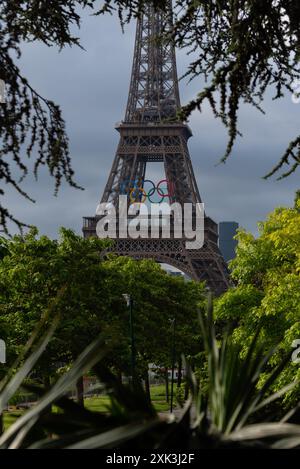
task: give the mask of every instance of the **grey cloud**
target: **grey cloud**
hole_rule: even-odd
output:
[[[21,219],[38,226],[41,232],[56,237],[59,226],[63,225],[81,232],[82,216],[93,214],[107,179],[118,142],[118,135],[113,125],[124,117],[129,86],[134,40],[134,25],[127,27],[126,34],[122,34],[117,18],[108,16],[103,18],[85,17],[80,34],[85,51],[77,48],[66,49],[59,53],[56,49],[34,44],[25,45],[21,63],[23,72],[40,93],[60,103],[66,120],[71,146],[73,165],[78,183],[85,187],[85,192],[77,191],[64,185],[57,198],[53,197],[53,183],[46,172],[42,171],[37,184],[29,176],[23,186],[38,200],[34,206],[9,190],[5,201],[13,213]],[[197,180],[208,214],[218,221],[234,220],[256,233],[256,220],[261,220],[278,205],[292,205],[294,192],[299,186],[299,173],[282,182],[262,181],[262,176],[273,167],[289,141],[299,133],[299,119],[300,105],[293,104],[289,95],[283,100],[274,103],[269,95],[264,107],[267,112],[265,117],[244,104],[240,110],[240,128],[245,136],[238,141],[234,152],[225,165],[216,165],[224,152],[227,141],[226,130],[214,118],[208,107],[204,106],[202,114],[194,113],[189,124],[194,134],[189,146]],[[196,79],[188,85],[183,80],[180,85],[182,102],[186,102],[198,92],[203,84],[203,79]],[[184,72],[189,60],[184,50],[178,52],[178,61],[179,76]],[[152,168],[151,172],[159,177],[157,170]]]

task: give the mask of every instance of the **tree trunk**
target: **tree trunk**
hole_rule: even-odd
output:
[[[187,382],[185,384],[184,396],[184,400],[185,402],[188,398],[189,394],[189,386]]]
[[[51,387],[51,382],[50,375],[49,377],[48,375],[43,377],[43,383],[46,390],[49,390]],[[52,410],[52,406],[53,405],[49,404],[46,409],[49,414],[51,414]]]
[[[84,388],[83,377],[80,377],[76,384],[76,391],[77,395],[76,397],[77,403],[84,407]]]
[[[178,365],[178,369],[177,384],[178,389],[181,385],[182,381],[182,358],[180,354]]]
[[[122,372],[121,370],[117,370],[117,379],[120,385],[121,383],[122,385]]]
[[[49,376],[47,375],[48,376],[44,376],[43,380],[44,386],[47,390],[49,390],[51,386],[51,381]]]
[[[169,381],[168,372],[168,368],[166,368],[165,373],[165,384],[166,388],[165,386],[166,392],[166,402],[169,403]]]
[[[145,373],[145,378],[144,376],[145,382],[145,390],[147,398],[150,404],[151,401],[150,386],[149,378],[149,374],[148,369]]]

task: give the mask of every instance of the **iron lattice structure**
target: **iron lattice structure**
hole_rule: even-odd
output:
[[[133,65],[129,95],[125,118],[116,128],[120,134],[120,140],[112,167],[101,201],[103,203],[112,203],[117,208],[119,195],[127,194],[129,203],[130,188],[135,187],[135,180],[142,186],[145,180],[147,163],[158,162],[163,163],[168,184],[172,187],[172,196],[169,202],[188,203],[195,205],[201,201],[188,149],[187,143],[192,134],[188,126],[176,120],[177,112],[180,108],[180,101],[176,63],[175,48],[171,41],[160,40],[161,33],[172,29],[172,1],[168,14],[155,11],[150,5],[137,23]],[[186,250],[184,236],[177,240],[172,234],[170,239],[130,239],[118,237],[112,250],[120,255],[127,255],[137,259],[152,258],[159,262],[167,263],[181,270],[195,280],[206,281],[209,288],[218,295],[228,288],[228,271],[218,247],[218,228],[216,223],[205,214],[205,245],[199,250]],[[84,217],[83,233],[85,237],[95,236],[98,217]]]

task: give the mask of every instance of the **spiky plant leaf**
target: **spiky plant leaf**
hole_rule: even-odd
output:
[[[43,415],[44,412],[61,397],[65,395],[70,388],[74,385],[81,376],[102,358],[106,354],[107,350],[104,346],[104,338],[100,338],[95,341],[80,354],[69,371],[58,380],[55,384],[35,406],[29,410],[23,415],[4,433],[0,439],[0,447],[6,447],[12,444],[13,441],[18,438],[18,434],[20,431],[24,434],[24,426],[32,419],[38,418]]]
[[[45,336],[42,339],[39,345],[35,351],[30,355],[23,365],[8,383],[4,387],[0,395],[0,415],[8,404],[9,401],[18,389],[24,380],[29,374],[45,350],[57,326],[58,320],[56,319],[52,324]]]

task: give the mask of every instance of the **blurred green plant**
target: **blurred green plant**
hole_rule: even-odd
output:
[[[35,228],[24,236],[16,236],[3,244],[5,255],[0,262],[0,336],[7,344],[7,365],[0,370],[0,379],[23,349],[35,326],[50,303],[55,301],[60,315],[60,322],[46,350],[34,370],[35,378],[46,385],[75,360],[81,351],[102,333],[109,337],[117,337],[114,353],[105,357],[106,365],[120,376],[130,374],[130,349],[129,311],[122,294],[130,294],[134,301],[134,329],[136,352],[136,373],[143,379],[147,379],[149,362],[160,368],[170,368],[172,337],[170,318],[176,317],[176,352],[178,357],[182,354],[193,356],[199,351],[197,308],[204,308],[204,284],[168,275],[156,262],[150,259],[136,260],[111,254],[104,256],[105,250],[112,242],[95,238],[84,239],[70,230],[62,228],[58,240],[39,235]],[[82,379],[77,386],[78,399],[82,401]]]
[[[0,449],[33,448],[37,449],[48,448],[93,449],[91,448],[154,449],[176,448],[187,449],[256,447],[281,448],[289,448],[300,447],[299,407],[292,411],[279,422],[259,422],[260,411],[285,394],[295,383],[290,384],[275,394],[269,395],[270,386],[280,375],[290,357],[286,356],[261,389],[257,389],[258,379],[274,350],[265,356],[262,348],[257,345],[258,332],[245,358],[241,358],[241,347],[233,342],[227,333],[219,346],[216,338],[211,301],[209,301],[208,314],[199,313],[201,330],[204,340],[207,364],[206,392],[202,391],[201,383],[197,380],[188,363],[185,364],[190,391],[190,395],[183,408],[181,417],[177,420],[171,415],[158,415],[149,401],[141,385],[137,384],[135,389],[121,383],[103,363],[104,355],[113,350],[114,344],[108,342],[102,337],[93,342],[75,361],[72,366],[50,389],[25,384],[26,390],[40,394],[40,399],[36,405],[18,418],[0,438]],[[110,398],[107,415],[86,409],[66,397],[67,391],[75,384],[79,377],[89,369],[93,369]],[[1,390],[0,399],[0,411],[2,411],[32,369],[37,360],[41,355],[54,332],[53,328],[46,335],[39,346],[11,379]],[[60,412],[50,410],[53,403]]]
[[[270,374],[282,360],[282,356],[292,350],[294,341],[300,339],[300,201],[297,193],[294,208],[277,208],[269,214],[266,220],[258,224],[259,234],[257,238],[247,231],[240,230],[237,236],[238,241],[237,256],[231,263],[232,277],[237,284],[235,288],[231,288],[215,302],[215,313],[218,324],[229,324],[233,330],[233,338],[242,348],[244,357],[256,333],[257,329],[261,329],[259,341],[264,347],[265,352],[279,344],[270,361],[265,373],[261,378],[261,383],[265,382]],[[291,359],[272,388],[274,392],[294,380],[300,381],[300,366]],[[300,386],[296,386],[291,392],[286,394],[284,402],[286,409],[292,408],[299,402]]]

